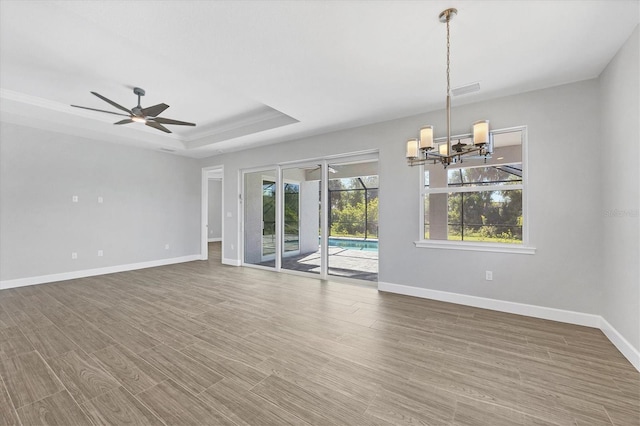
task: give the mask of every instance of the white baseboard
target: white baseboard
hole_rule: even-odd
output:
[[[238,259],[236,259],[222,258],[221,263],[226,265],[237,266],[241,266],[241,261]]]
[[[154,267],[200,260],[200,254],[180,257],[156,260],[152,261],[121,265],[62,273],[38,276],[7,280],[0,281],[0,290],[5,289],[27,286],[74,279],[100,275]]]
[[[379,282],[378,289],[382,291],[430,299],[470,306],[487,309],[556,321],[597,328],[600,326],[600,316],[539,306],[473,296],[428,289],[402,285]]]
[[[640,351],[632,346],[607,320],[601,317],[601,322],[600,329],[605,335],[638,371],[640,371]]]
[[[521,315],[567,323],[600,329],[612,343],[630,362],[640,372],[640,352],[631,345],[615,328],[599,315],[589,314],[552,308],[493,299],[428,289],[382,282],[378,282],[378,290],[381,291],[429,299],[453,303]]]
[[[210,238],[209,237],[208,242],[221,242],[222,240],[222,238],[220,237],[216,237],[212,238]]]

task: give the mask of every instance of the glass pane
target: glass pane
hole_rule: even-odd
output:
[[[462,208],[463,196],[462,192],[455,194],[449,194],[447,201],[448,205],[448,240],[463,240],[463,235],[462,231],[463,227],[463,212]]]
[[[377,189],[379,186],[379,179],[377,175],[373,176],[364,176],[360,177],[361,183],[368,189]]]
[[[283,247],[281,261],[282,269],[292,270],[315,273],[319,274],[321,258],[320,254],[318,217],[320,217],[320,205],[319,201],[320,187],[320,170],[317,165],[310,167],[294,167],[283,169],[283,225],[282,229],[283,235]]]
[[[275,219],[276,211],[276,191],[275,182],[271,180],[263,180],[262,185],[262,194],[263,202],[262,206],[263,230],[262,252],[263,256],[275,255],[275,234],[276,224]]]
[[[343,175],[349,171],[348,166],[335,166],[335,168],[331,167],[330,170],[334,170],[335,173],[329,173],[329,190],[337,191],[341,190],[362,189],[360,190],[378,188],[378,175],[351,177],[335,177],[337,176]]]
[[[458,186],[463,183],[462,173],[462,169],[450,169],[449,168],[447,177],[449,186]]]
[[[331,176],[329,176],[329,190],[333,190],[337,191],[341,190],[358,189],[363,189],[363,187],[358,179],[352,178],[341,178],[331,179]]]
[[[255,264],[266,266],[275,267],[275,198],[276,194],[275,179],[275,170],[262,171],[244,174],[244,190],[243,194],[244,214],[244,263]]]
[[[328,271],[330,275],[376,281],[378,268],[378,209],[379,183],[377,174],[377,163],[368,163],[332,164],[329,170],[334,169],[337,173],[329,173],[328,191],[329,227],[328,254]]]
[[[522,183],[522,167],[521,163],[512,164],[497,166],[473,167],[468,168],[452,169],[448,170],[448,186],[466,186],[464,187],[487,185],[505,185],[518,184]]]
[[[449,194],[448,201],[448,240],[454,240],[491,242],[506,243],[522,243],[522,190],[505,190],[503,191],[487,191]]]
[[[424,228],[424,239],[429,239],[430,237],[429,226],[430,222],[429,201],[429,195],[427,195],[423,197],[424,209],[424,222],[423,220]]]
[[[299,224],[300,220],[299,215],[299,199],[300,185],[292,183],[284,183],[284,221],[283,232],[284,230],[283,248],[285,252],[292,252],[299,251]]]
[[[522,229],[523,225],[522,208],[522,190],[517,190],[487,191],[441,194],[426,194],[424,198],[424,238],[434,240],[467,241],[507,243],[522,244]]]

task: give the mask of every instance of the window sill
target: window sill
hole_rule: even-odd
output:
[[[415,246],[419,248],[442,249],[472,251],[474,251],[508,253],[534,255],[536,250],[535,247],[519,245],[492,243],[469,242],[447,241],[421,240],[414,242]]]

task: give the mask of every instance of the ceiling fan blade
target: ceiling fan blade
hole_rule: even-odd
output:
[[[144,116],[149,117],[156,117],[169,107],[169,105],[162,103],[150,107],[144,108],[141,111]]]
[[[146,121],[145,123],[146,125],[157,129],[167,133],[172,133],[170,130],[158,123],[150,121]]]
[[[132,111],[120,105],[97,93],[92,91],[91,93],[104,101],[121,110],[126,112],[130,115],[133,115]]]
[[[167,124],[177,125],[196,126],[196,124],[182,121],[159,117],[157,117],[152,120],[156,122],[156,123]]]
[[[72,105],[71,106],[73,107],[85,109],[95,111],[107,113],[117,115],[124,116],[128,116],[130,115],[109,111],[92,108],[82,106]]]
[[[123,120],[122,120],[113,124],[117,125],[128,124],[133,122],[133,120],[131,119],[125,119]]]

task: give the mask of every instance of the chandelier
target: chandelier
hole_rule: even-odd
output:
[[[409,165],[412,166],[430,163],[441,163],[445,168],[453,163],[463,163],[463,156],[472,155],[476,157],[484,157],[485,161],[490,154],[489,133],[489,120],[476,121],[473,125],[473,144],[462,143],[462,139],[457,140],[457,143],[452,145],[451,134],[450,65],[450,22],[457,14],[457,9],[449,8],[440,13],[439,18],[440,22],[446,23],[447,35],[447,66],[446,70],[447,84],[446,109],[447,129],[447,141],[434,147],[433,126],[429,125],[422,127],[419,132],[419,138],[409,139],[406,146],[406,157]]]

